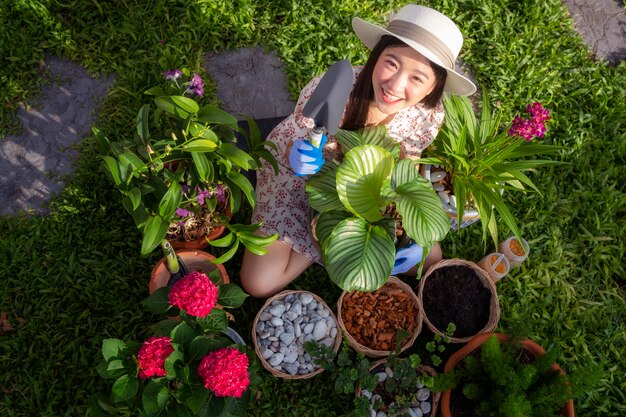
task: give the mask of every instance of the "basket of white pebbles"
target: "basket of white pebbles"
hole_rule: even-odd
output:
[[[304,351],[304,343],[311,340],[327,346],[337,352],[341,344],[341,335],[338,329],[336,316],[324,301],[315,294],[305,291],[294,291],[286,290],[268,299],[255,317],[252,330],[252,337],[257,355],[264,368],[277,377],[288,379],[304,379],[309,378],[322,372],[323,368],[315,364],[312,357]]]

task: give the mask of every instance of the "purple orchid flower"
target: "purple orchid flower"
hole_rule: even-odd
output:
[[[193,76],[190,82],[189,89],[190,93],[193,95],[202,96],[204,93],[204,86],[203,82],[201,78],[198,74],[194,73],[193,72]]]
[[[210,198],[212,193],[208,190],[203,190],[198,187],[196,187],[197,197],[198,202],[201,206],[205,204],[205,198]]]
[[[183,218],[191,216],[193,213],[187,209],[181,208],[180,207],[176,209],[176,215],[180,217],[181,218]]]
[[[171,70],[167,70],[163,72],[163,74],[167,80],[175,81],[183,75],[182,71],[178,69],[173,69]]]
[[[220,203],[224,203],[225,202],[224,187],[222,184],[218,184],[216,187],[216,192],[217,198]]]

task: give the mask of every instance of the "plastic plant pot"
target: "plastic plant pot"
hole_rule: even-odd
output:
[[[520,245],[520,241],[513,236],[511,236],[500,244],[499,248],[499,252],[505,255],[509,262],[511,269],[520,266],[526,259],[528,255],[529,251],[529,244],[523,237]]]
[[[501,253],[495,252],[489,254],[484,257],[478,262],[478,266],[485,270],[490,278],[496,283],[507,275],[510,270],[510,265],[508,260],[506,256]]]

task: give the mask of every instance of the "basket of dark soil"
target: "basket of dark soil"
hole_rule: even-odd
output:
[[[412,289],[398,278],[391,276],[386,284],[377,290],[372,292],[355,291],[345,292],[340,296],[337,305],[339,327],[343,330],[348,344],[357,351],[369,357],[386,357],[396,349],[396,333],[401,329],[409,334],[402,344],[401,351],[405,350],[413,344],[422,327],[422,315],[420,311],[417,298]]]
[[[418,300],[425,324],[434,333],[444,337],[447,327],[451,322],[456,326],[453,334],[447,336],[452,343],[465,343],[478,334],[489,332],[493,331],[498,323],[500,312],[495,284],[489,277],[485,271],[472,262],[459,259],[450,259],[441,261],[431,267],[420,282],[418,293]]]

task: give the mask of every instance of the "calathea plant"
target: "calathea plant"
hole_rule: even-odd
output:
[[[450,227],[450,223],[429,181],[420,176],[415,161],[401,158],[399,144],[388,136],[384,126],[362,128],[356,131],[339,130],[336,136],[343,152],[343,161],[329,160],[320,171],[307,180],[306,191],[310,205],[320,214],[315,226],[315,233],[321,248],[325,266],[331,279],[344,290],[374,291],[386,282],[393,268],[397,243],[402,241],[403,235],[428,249],[445,237]]]
[[[249,131],[240,129],[234,117],[216,106],[203,102],[203,83],[198,75],[184,69],[165,71],[165,86],[154,87],[143,93],[152,98],[152,103],[145,104],[139,109],[132,129],[109,140],[101,130],[94,128],[93,133],[102,158],[104,169],[122,195],[123,206],[132,216],[136,225],[143,233],[141,252],[147,254],[154,250],[165,236],[172,241],[179,239],[169,234],[189,226],[207,229],[223,225],[232,233],[216,244],[232,248],[217,260],[223,262],[233,255],[241,241],[253,253],[264,254],[263,247],[277,237],[261,238],[253,233],[260,225],[231,225],[228,217],[240,210],[244,197],[253,208],[255,204],[255,190],[242,171],[261,168],[261,157],[271,163],[277,172],[276,160],[267,149],[276,145],[262,139],[258,128],[252,119],[248,119]],[[247,140],[249,152],[240,149],[236,143],[236,131]]]

